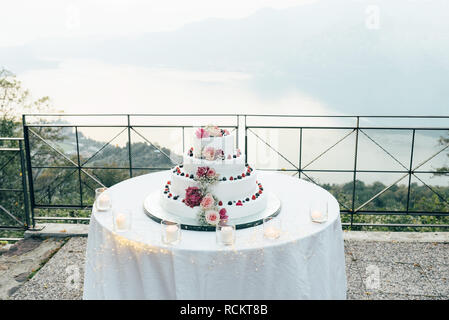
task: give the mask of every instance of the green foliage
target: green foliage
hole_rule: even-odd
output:
[[[50,110],[50,101],[48,97],[43,97],[36,100],[32,100],[29,91],[22,88],[21,82],[10,72],[4,69],[0,69],[0,137],[18,137],[22,136],[21,129],[21,114],[27,112],[42,112]],[[0,189],[4,189],[22,190],[22,174],[20,164],[20,155],[17,151],[11,150],[4,150],[0,152]],[[25,214],[24,201],[22,192],[16,191],[0,191],[0,205],[14,216],[23,222],[20,223],[12,218],[0,208],[0,226],[5,226],[24,227],[25,221]],[[7,149],[17,149],[20,144],[16,141],[0,141],[0,148]],[[3,231],[0,236],[5,237],[21,237],[24,232],[18,231]],[[58,139],[58,129],[44,135],[48,139]],[[36,145],[37,154],[41,152],[42,142]]]
[[[360,210],[364,211],[386,211],[391,214],[385,215],[368,215],[360,213],[354,214],[354,223],[385,224],[449,224],[449,215],[445,216],[426,216],[394,214],[395,211],[405,211],[407,204],[408,186],[404,185],[395,185],[376,199]],[[409,211],[420,213],[443,212],[449,212],[449,187],[435,186],[431,187],[434,191],[423,185],[412,183],[410,187],[410,194]],[[356,192],[356,204],[362,204],[386,187],[379,182],[368,185],[358,181]],[[344,195],[348,198],[352,197],[352,182],[344,185],[328,185],[324,187],[333,194],[338,199]],[[399,227],[395,228],[379,227],[363,227],[366,229],[388,231],[435,231],[439,228],[407,228]],[[342,217],[342,222],[350,222],[350,215],[345,213]],[[344,194],[342,190],[350,190],[350,194]],[[342,210],[347,209],[342,206]]]

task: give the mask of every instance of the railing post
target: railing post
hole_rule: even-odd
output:
[[[129,165],[129,170],[130,178],[134,177],[133,176],[133,169],[132,160],[131,139],[131,127],[130,116],[128,113],[127,117],[128,129],[128,147]]]
[[[23,132],[25,148],[25,158],[28,183],[30,199],[31,226],[35,227],[35,220],[34,209],[36,204],[35,201],[34,186],[32,168],[30,151],[29,134],[28,127],[26,123],[26,117],[24,114],[22,117]]]
[[[249,163],[248,162],[248,149],[247,132],[247,115],[244,115],[244,125],[245,141],[244,151],[245,155],[245,162]]]
[[[79,183],[80,201],[80,206],[83,207],[83,203],[82,184],[81,165],[80,157],[79,144],[79,139],[78,128],[76,125],[75,128],[76,141],[77,153],[77,161],[78,169]]]
[[[239,139],[240,123],[240,117],[238,114],[237,116],[236,133],[236,147],[238,150],[239,146]]]
[[[299,168],[298,172],[298,176],[299,180],[301,178],[302,166],[302,144],[303,128],[300,128],[300,137],[299,154],[299,164],[298,168]]]
[[[184,156],[185,152],[185,126],[182,126],[182,153]]]
[[[28,191],[26,179],[26,173],[25,160],[23,152],[23,141],[19,139],[19,151],[20,155],[21,177],[23,193],[24,204],[25,216],[26,225],[26,229],[28,229],[30,225],[30,213],[29,208]]]
[[[358,147],[359,126],[359,116],[357,116],[356,129],[355,127],[356,132],[355,151],[354,163],[353,182],[353,186],[352,203],[351,214],[350,225],[351,230],[353,226],[353,218],[355,208],[355,204],[356,184],[356,179],[357,167]]]
[[[409,213],[410,195],[411,189],[411,185],[412,169],[414,153],[415,135],[416,130],[414,128],[412,131],[412,137],[411,152],[409,170],[408,189],[407,195],[407,199],[406,210],[407,214]]]

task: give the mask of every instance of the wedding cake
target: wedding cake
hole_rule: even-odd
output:
[[[257,179],[257,172],[245,162],[245,155],[235,148],[234,137],[228,130],[213,126],[196,129],[193,145],[183,157],[183,163],[173,168],[169,179],[166,183],[160,200],[162,208],[171,213],[178,216],[198,219],[198,223],[215,225],[221,220],[233,220],[253,215],[265,209],[267,203],[262,184]]]

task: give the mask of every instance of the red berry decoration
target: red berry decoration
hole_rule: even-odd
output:
[[[260,189],[258,193],[261,194],[262,194],[262,191]]]
[[[224,205],[223,204],[222,201],[219,201],[218,204],[220,206]]]
[[[171,197],[172,195],[173,194],[169,193],[168,197]]]
[[[186,178],[189,178],[189,174],[186,174]]]
[[[254,194],[252,197],[252,200],[256,200],[256,196]]]
[[[231,177],[228,179],[232,181],[233,180],[235,179],[231,176]]]
[[[239,201],[235,204],[238,206],[242,206],[243,205],[241,201],[242,200],[237,200]]]
[[[241,173],[243,174],[240,176],[245,177],[245,173]]]
[[[170,185],[171,183],[171,181],[167,181],[167,184]]]

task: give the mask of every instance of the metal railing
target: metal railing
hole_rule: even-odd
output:
[[[176,163],[175,156],[186,151],[186,132],[196,126],[212,123],[235,130],[237,144],[243,149],[249,163],[255,163],[258,170],[265,171],[279,171],[323,185],[314,175],[318,173],[333,174],[346,174],[352,178],[347,182],[352,184],[351,190],[345,196],[346,201],[340,201],[342,215],[351,218],[343,225],[351,227],[368,227],[373,226],[396,227],[433,227],[435,224],[407,223],[362,223],[355,221],[355,217],[372,215],[381,216],[395,215],[449,217],[449,210],[417,210],[412,207],[412,178],[428,189],[444,206],[449,203],[448,197],[437,188],[426,182],[422,175],[448,175],[448,171],[423,169],[432,160],[449,151],[449,145],[442,145],[425,159],[416,164],[416,137],[429,132],[442,135],[449,133],[449,117],[432,117],[330,116],[258,115],[203,114],[101,115],[23,115],[23,128],[26,157],[32,221],[47,220],[88,220],[88,217],[35,216],[35,210],[49,209],[64,210],[89,209],[93,203],[91,195],[96,185],[100,187],[106,185],[95,171],[108,170],[121,171],[123,179],[135,177],[138,173],[166,170]],[[55,182],[48,182],[45,187],[51,186],[55,183],[61,185],[75,177],[76,181],[76,202],[63,202],[53,203],[50,191],[47,201],[42,201],[43,190],[36,190],[37,174],[46,170],[74,171],[70,174],[62,177],[55,175]],[[387,170],[364,168],[360,166],[360,147],[368,142],[399,167],[393,170]],[[358,185],[360,175],[365,174],[399,176],[361,203],[358,197]],[[88,129],[109,129],[113,128],[119,130],[108,141],[86,156],[80,141],[84,136],[82,132]],[[410,134],[410,138],[405,149],[410,150],[407,161],[398,158],[390,148],[376,138],[372,132],[383,132],[394,134]],[[406,198],[401,209],[370,208],[373,202],[379,199],[401,181],[406,181]],[[122,149],[126,149],[127,157],[126,162],[113,165],[92,164],[94,158],[111,146],[120,137],[124,141]],[[132,154],[136,144],[140,141],[170,161],[161,166],[145,165],[137,164],[139,158]],[[347,154],[351,153],[351,158],[342,170],[329,167],[319,168],[313,167],[320,161],[344,143],[350,143],[343,153]],[[182,143],[179,152],[168,153],[170,145],[166,148],[155,143],[152,132],[149,137],[146,130],[168,130],[176,132]],[[70,130],[74,140],[74,152],[68,154],[51,140],[50,130]],[[255,149],[263,147],[287,164],[289,168],[259,166]],[[315,155],[310,159],[305,159],[305,155],[309,155],[311,147],[304,141],[306,136],[323,134],[327,131],[342,133],[329,137],[322,146],[313,145]],[[290,136],[297,135],[298,141],[284,142],[276,146],[263,132],[270,134],[282,131],[288,131]],[[40,163],[36,159],[36,146],[53,153],[59,160],[52,163]],[[400,121],[414,122],[414,124],[401,126]],[[449,224],[443,223],[434,226],[448,228]],[[69,118],[76,119],[76,123],[71,123]],[[291,160],[292,153],[298,159]]]
[[[415,140],[417,132],[430,131],[444,131],[449,134],[449,117],[442,117],[432,116],[428,117],[412,116],[407,117],[377,116],[301,116],[301,118],[344,118],[353,121],[353,125],[330,126],[326,125],[316,126],[312,125],[302,126],[270,126],[246,125],[247,118],[255,118],[274,117],[270,115],[245,116],[245,124],[246,138],[249,133],[253,135],[286,160],[295,168],[291,169],[270,169],[258,168],[258,170],[279,171],[287,171],[292,172],[300,178],[303,176],[312,182],[318,184],[310,174],[315,172],[338,173],[352,173],[352,194],[350,206],[346,206],[340,201],[341,213],[350,215],[350,222],[342,224],[351,227],[437,227],[448,228],[449,224],[392,224],[354,223],[355,214],[364,215],[401,215],[424,216],[449,216],[449,209],[444,211],[420,211],[410,209],[412,177],[416,178],[443,202],[449,205],[449,198],[441,194],[420,178],[418,174],[430,174],[449,175],[449,171],[439,170],[430,171],[419,169],[441,153],[449,151],[449,144],[442,145],[437,151],[418,164],[414,164],[415,146]],[[299,134],[299,160],[297,165],[291,162],[254,132],[254,129],[284,129],[297,130]],[[360,144],[359,139],[360,135],[364,136],[401,167],[401,170],[364,170],[358,168],[358,161]],[[399,160],[368,133],[373,130],[406,131],[411,132],[409,162],[405,164]],[[355,137],[353,167],[349,169],[308,169],[309,166],[332,150],[350,137]],[[302,137],[305,131],[322,130],[336,130],[346,131],[344,135],[329,146],[307,163],[302,163],[303,149]],[[356,206],[357,178],[358,173],[384,174],[382,173],[400,174],[400,177],[380,190],[367,200]],[[407,196],[404,210],[366,210],[365,208],[372,202],[407,177]],[[445,126],[431,126],[407,127],[394,125],[386,126],[360,125],[361,119],[417,119],[421,120],[430,119],[436,119],[445,120]],[[251,144],[245,143],[246,149]],[[291,118],[295,116],[282,116]],[[247,149],[244,154],[249,154]]]
[[[24,148],[24,140],[21,138],[6,138],[2,137],[0,140],[0,230],[24,230],[30,227],[30,212],[27,188]]]

